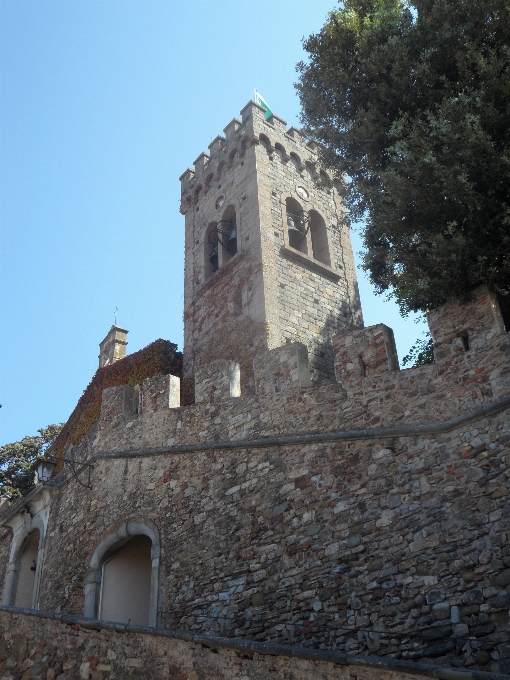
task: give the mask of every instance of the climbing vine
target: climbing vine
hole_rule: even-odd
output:
[[[52,446],[51,454],[58,457],[63,456],[70,445],[75,445],[98,422],[101,408],[102,392],[105,388],[123,385],[141,385],[144,379],[159,375],[173,374],[180,377],[182,372],[182,353],[176,351],[178,346],[166,340],[158,339],[143,349],[127,356],[110,365],[99,368],[80,398],[77,405]]]

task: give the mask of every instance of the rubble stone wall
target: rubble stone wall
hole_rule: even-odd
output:
[[[91,625],[91,622],[67,617],[34,616],[26,613],[0,610],[0,672],[3,678],[32,678],[36,680],[151,680],[167,678],[173,680],[211,680],[219,677],[225,680],[264,680],[274,675],[287,680],[423,680],[427,677],[450,680],[451,676],[435,666],[420,666],[415,669],[401,662],[382,664],[373,658],[357,658],[347,655],[307,654],[305,650],[292,650],[262,644],[230,643],[225,640],[189,636],[185,639],[155,631],[109,625]],[[474,672],[465,674],[465,680],[503,680],[505,676]]]

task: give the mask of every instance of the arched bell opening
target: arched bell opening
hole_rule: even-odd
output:
[[[233,205],[229,205],[224,212],[221,221],[217,224],[218,238],[220,242],[221,250],[221,263],[224,264],[236,254],[238,249],[238,235],[236,219],[236,212]]]
[[[300,203],[292,197],[286,198],[286,221],[289,246],[305,254],[308,254],[307,232],[308,230],[308,214],[303,209]]]
[[[216,228],[217,223],[213,222],[208,225],[205,236],[204,243],[204,272],[205,280],[209,279],[215,271],[217,271],[219,267],[219,247],[218,236]]]
[[[312,245],[313,257],[320,262],[329,266],[331,266],[331,257],[330,255],[326,224],[324,219],[316,210],[310,210],[309,215],[309,219],[310,233]]]
[[[97,619],[142,626],[150,626],[151,585],[152,565],[151,553],[152,547],[151,539],[145,535],[137,535],[118,543],[106,552],[100,566],[98,576],[100,580],[100,593]]]
[[[19,560],[19,568],[15,590],[14,606],[25,608],[37,608],[36,595],[36,591],[39,547],[41,535],[39,530],[35,529],[28,536],[24,542]]]

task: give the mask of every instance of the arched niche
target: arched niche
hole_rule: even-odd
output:
[[[85,582],[85,598],[84,615],[91,618],[117,621],[134,625],[144,625],[155,628],[157,623],[159,576],[160,541],[158,529],[151,521],[142,522],[133,520],[121,525],[118,529],[103,540],[95,550],[90,560]]]
[[[294,197],[286,197],[286,226],[289,246],[305,254],[308,254],[308,241],[306,231],[306,226],[303,219],[304,212],[300,203]]]
[[[275,150],[277,153],[282,162],[283,163],[287,162],[289,158],[283,145],[276,141],[275,146]]]
[[[324,218],[317,211],[313,209],[309,211],[309,227],[312,245],[313,257],[320,262],[329,266],[331,266],[331,261],[326,224]]]
[[[20,564],[14,601],[14,606],[25,608],[36,608],[34,600],[36,580],[37,564],[38,552],[41,534],[39,530],[35,529],[27,537],[22,548],[19,562]]]
[[[24,513],[21,520],[21,526],[15,531],[11,548],[10,560],[7,566],[3,600],[4,605],[34,609],[38,609],[39,594],[44,553],[45,533],[45,523],[39,514],[32,516],[28,513]]]
[[[296,169],[300,174],[303,169],[304,169],[304,167],[298,154],[294,152],[291,152],[289,156]]]
[[[261,133],[259,136],[259,140],[261,144],[265,149],[268,154],[272,153],[273,149],[272,145],[269,139],[265,134]]]
[[[151,574],[152,564],[151,555],[152,541],[145,535],[138,535],[126,539],[112,547],[103,560],[102,567],[100,597],[98,612],[98,619],[143,626],[149,626],[150,609]]]

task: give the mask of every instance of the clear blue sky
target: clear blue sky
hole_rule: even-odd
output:
[[[296,79],[295,64],[305,57],[300,40],[321,27],[335,0],[180,0],[63,0],[0,0],[0,86],[1,332],[0,445],[37,432],[37,428],[67,419],[97,367],[98,344],[110,328],[115,307],[119,308],[117,323],[130,330],[128,352],[136,351],[159,337],[182,344],[183,217],[178,212],[179,176],[250,99],[255,86],[277,114],[298,126],[299,104],[293,85]],[[395,305],[375,296],[361,272],[359,278],[366,325],[382,321],[394,328],[402,357],[423,329],[400,318]],[[355,251],[361,249],[358,238],[354,240]]]

